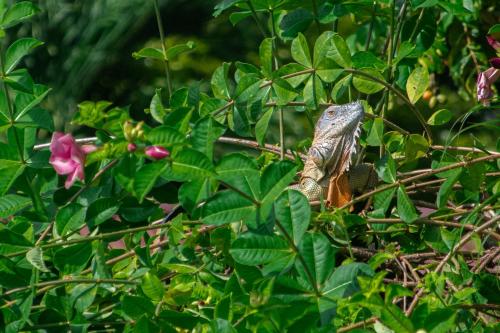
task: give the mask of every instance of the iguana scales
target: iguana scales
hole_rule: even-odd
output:
[[[317,122],[311,147],[309,150],[299,184],[292,187],[302,192],[311,201],[319,200],[322,196],[327,199],[328,205],[339,207],[351,200],[351,191],[360,186],[364,186],[373,181],[374,175],[371,166],[364,164],[358,166],[348,174],[352,158],[356,152],[357,141],[361,128],[364,112],[363,105],[358,101],[347,104],[331,106],[325,110]]]

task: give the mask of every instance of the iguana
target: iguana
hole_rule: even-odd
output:
[[[363,105],[358,101],[347,104],[331,106],[325,110],[317,122],[315,129],[312,145],[309,150],[299,184],[291,187],[300,191],[311,201],[319,200],[322,196],[327,199],[327,205],[339,207],[351,200],[351,192],[373,182],[374,174],[372,166],[365,164],[359,165],[348,174],[352,158],[356,151],[357,139],[359,135],[364,114]]]

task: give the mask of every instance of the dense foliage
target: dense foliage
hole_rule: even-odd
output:
[[[160,64],[165,76],[165,87],[156,91],[142,121],[133,120],[128,109],[106,101],[83,101],[71,123],[95,131],[95,137],[75,141],[71,135],[54,132],[51,144],[36,144],[39,131],[55,131],[51,114],[40,105],[51,89],[34,81],[21,62],[32,49],[43,46],[43,42],[29,36],[11,42],[1,51],[0,130],[0,237],[0,331],[94,332],[99,331],[156,332],[494,332],[500,330],[500,300],[499,161],[498,145],[483,133],[498,135],[498,119],[472,122],[500,107],[493,83],[497,64],[481,75],[495,49],[472,44],[472,35],[489,29],[491,46],[500,36],[500,25],[491,24],[486,30],[478,25],[485,1],[395,0],[364,1],[224,0],[215,7],[214,16],[226,15],[232,24],[255,24],[262,33],[258,63],[224,63],[213,72],[209,91],[198,85],[178,88],[172,85],[171,61],[197,47],[192,42],[166,46],[159,5],[153,0],[162,47],[147,47],[125,56]],[[360,99],[366,114],[354,164],[373,163],[379,184],[366,187],[342,207],[327,207],[324,202],[311,202],[300,192],[287,187],[298,179],[312,137],[294,138],[298,145],[286,148],[286,117],[304,116],[310,129],[324,107]],[[28,1],[0,2],[2,36],[39,13],[38,7]],[[450,78],[464,103],[476,99],[477,76],[480,102],[463,115],[444,108],[447,96],[441,93],[438,78]],[[278,145],[268,143],[270,124],[275,117],[279,123]],[[386,119],[395,108],[405,110],[403,124]],[[227,153],[219,148],[221,144],[239,147],[239,152]],[[403,128],[410,121],[418,131]]]

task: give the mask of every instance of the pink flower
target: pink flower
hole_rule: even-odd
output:
[[[170,152],[164,148],[159,146],[147,146],[145,150],[145,154],[151,158],[157,160],[159,160],[169,156],[170,154]]]
[[[494,96],[492,91],[491,86],[500,76],[500,69],[492,67],[485,71],[480,73],[477,80],[477,97],[479,102],[486,106],[490,105],[490,99]]]
[[[85,155],[97,149],[97,147],[93,145],[84,145],[80,147],[75,141],[71,134],[66,134],[58,132],[54,132],[51,140],[50,147],[51,155],[49,160],[58,175],[68,175],[65,184],[65,188],[68,189],[72,186],[77,179],[83,181],[85,176],[84,171]]]

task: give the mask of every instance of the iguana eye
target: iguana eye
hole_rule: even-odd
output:
[[[329,116],[330,115],[334,115],[335,112],[333,110],[329,110],[331,111],[328,111]]]

